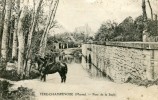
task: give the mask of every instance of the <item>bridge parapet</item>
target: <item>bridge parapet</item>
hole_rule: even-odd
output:
[[[158,50],[158,42],[106,42],[107,47],[108,46],[112,46],[125,47],[130,48],[143,49],[149,49]]]
[[[89,44],[101,45],[110,46],[125,47],[129,48],[144,49],[151,49],[158,50],[158,42],[94,42],[92,43],[86,43]]]
[[[101,44],[96,43],[84,44],[82,46],[82,51],[83,55],[89,59],[90,56],[91,58],[91,63],[104,73],[105,73],[113,79],[114,81],[119,82],[125,82],[130,78],[135,79],[139,79],[143,80],[147,79],[150,80],[154,80],[158,78],[158,43],[152,42],[107,42],[103,43],[99,43]],[[85,63],[84,60],[83,63]]]

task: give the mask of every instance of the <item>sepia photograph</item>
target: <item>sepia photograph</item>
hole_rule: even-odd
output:
[[[158,100],[158,0],[0,0],[0,100]]]

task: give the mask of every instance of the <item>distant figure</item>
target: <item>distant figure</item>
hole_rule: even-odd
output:
[[[146,29],[145,31],[144,29],[143,34],[143,42],[148,42],[147,39],[148,35],[149,35]]]

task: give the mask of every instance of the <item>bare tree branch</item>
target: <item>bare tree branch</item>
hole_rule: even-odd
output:
[[[142,0],[142,4],[143,16],[144,21],[147,21],[147,16],[146,9],[146,5],[145,0]]]
[[[151,18],[153,21],[153,11],[149,0],[147,0],[150,10],[151,14]]]

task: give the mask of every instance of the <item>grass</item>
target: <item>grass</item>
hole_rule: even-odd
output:
[[[148,79],[143,80],[139,78],[134,79],[130,78],[128,81],[128,82],[125,83],[131,83],[136,85],[141,86],[149,87],[154,85],[158,85],[158,79],[154,80],[146,80]]]

